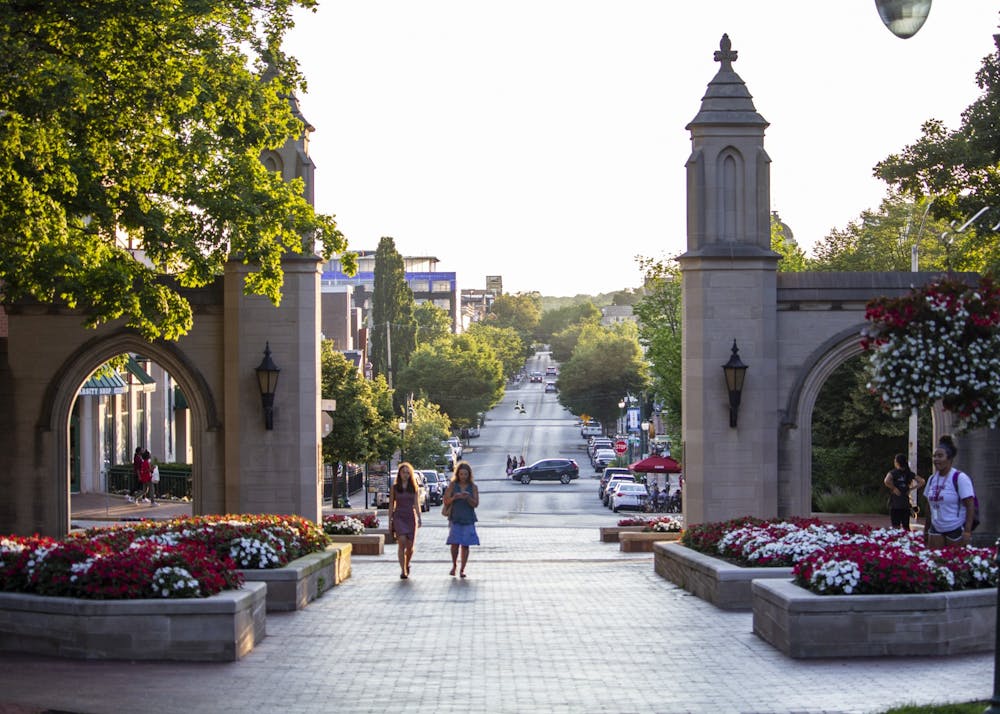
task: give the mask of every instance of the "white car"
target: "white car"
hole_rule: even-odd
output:
[[[451,446],[456,456],[459,461],[462,457],[463,453],[463,445],[459,437],[450,437],[447,441]]]
[[[594,469],[598,472],[603,472],[603,470],[615,461],[617,457],[616,452],[612,449],[598,448],[595,452],[593,460]]]
[[[602,498],[603,505],[610,507],[610,498],[615,487],[621,482],[635,482],[635,478],[633,474],[617,474],[617,473],[610,476],[603,495]]]
[[[617,512],[622,509],[644,510],[647,503],[648,493],[644,484],[631,482],[620,481],[614,486],[611,497],[611,508],[613,512]]]

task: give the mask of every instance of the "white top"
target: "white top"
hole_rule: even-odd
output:
[[[924,494],[929,503],[931,511],[931,522],[937,532],[943,533],[960,528],[964,529],[966,514],[966,507],[961,501],[974,495],[972,480],[966,474],[959,472],[957,482],[959,491],[955,491],[955,482],[953,475],[957,470],[952,468],[946,476],[936,472],[930,477],[924,490]]]

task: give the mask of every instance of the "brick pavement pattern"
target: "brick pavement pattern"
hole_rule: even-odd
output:
[[[420,532],[410,580],[399,580],[394,545],[381,556],[354,557],[352,577],[300,612],[268,614],[267,638],[240,662],[199,664],[74,661],[19,655],[0,655],[0,701],[16,714],[53,710],[92,714],[117,712],[212,713],[276,712],[293,713],[476,712],[746,712],[880,712],[893,705],[987,699],[991,693],[993,656],[801,661],[788,659],[751,633],[751,614],[720,611],[655,575],[650,553],[620,553],[617,544],[599,543],[597,528],[481,526],[482,547],[472,549],[467,578],[449,577],[450,559],[443,525],[426,525]]]

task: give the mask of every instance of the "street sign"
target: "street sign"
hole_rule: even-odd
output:
[[[615,440],[614,449],[617,455],[621,455],[625,454],[628,449],[628,445],[626,440],[622,439]]]

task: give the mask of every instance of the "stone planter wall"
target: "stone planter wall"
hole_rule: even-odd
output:
[[[745,568],[711,557],[690,549],[678,543],[657,543],[653,545],[655,573],[722,609],[733,610],[752,610],[751,582],[755,579],[790,579],[792,572],[792,567],[762,568]]]
[[[336,543],[348,543],[352,545],[352,555],[383,555],[386,535],[367,533],[359,535],[330,535],[329,538]]]
[[[396,544],[396,539],[389,533],[388,528],[378,528],[376,529],[366,529],[365,535],[376,535],[374,534],[382,535],[384,539],[384,544]]]
[[[620,534],[627,532],[641,532],[645,526],[615,526],[613,527],[602,527],[599,529],[600,533],[600,540],[605,543],[620,542]]]
[[[994,651],[997,596],[996,588],[927,594],[894,595],[818,595],[797,586],[790,580],[759,580],[753,583],[753,632],[788,656],[795,658],[893,656],[937,656]]]
[[[681,533],[649,532],[624,532],[619,535],[620,551],[625,552],[652,552],[654,544],[658,542],[666,542],[675,541],[680,538]]]
[[[292,561],[282,568],[241,570],[247,582],[261,582],[267,584],[266,599],[267,611],[291,611],[303,608],[327,590],[344,581],[351,573],[350,559],[352,547],[350,543],[335,543],[322,552],[312,553]]]
[[[0,593],[0,651],[26,653],[82,659],[135,660],[237,661],[265,637],[265,612],[266,586],[262,583],[246,583],[243,589],[223,592],[208,598],[127,600],[97,600],[41,596],[21,593]]]

